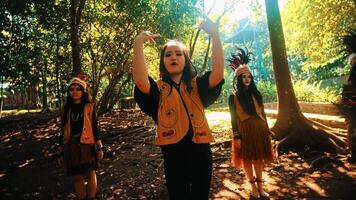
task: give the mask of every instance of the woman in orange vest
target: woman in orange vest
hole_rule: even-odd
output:
[[[59,163],[65,165],[67,173],[67,175],[74,177],[74,187],[78,199],[94,199],[97,186],[97,180],[95,170],[97,167],[97,159],[101,160],[103,157],[103,147],[101,142],[96,119],[94,105],[89,100],[87,83],[79,78],[75,77],[70,82],[67,92],[68,97],[61,114],[61,128],[60,143],[62,147],[62,153],[59,159]]]
[[[156,81],[149,77],[143,49],[143,45],[148,41],[154,41],[159,35],[145,31],[136,36],[134,43],[134,52],[132,73],[136,85],[135,90],[135,100],[143,111],[152,117],[155,122],[157,127],[157,131],[154,143],[161,147],[164,160],[164,168],[167,186],[170,199],[176,199],[180,200],[185,199],[204,200],[208,199],[210,187],[212,168],[212,156],[210,147],[210,143],[213,139],[204,112],[204,108],[212,104],[219,96],[223,82],[224,61],[222,48],[218,31],[218,25],[207,19],[200,24],[200,28],[207,32],[212,37],[212,70],[199,77],[196,76],[196,72],[192,64],[185,46],[180,42],[175,40],[171,40],[165,43],[161,51],[160,60],[160,71],[161,79]]]
[[[263,106],[263,101],[261,93],[257,89],[253,80],[253,77],[247,64],[249,61],[249,54],[242,49],[238,48],[236,53],[229,59],[230,65],[234,71],[234,82],[233,80],[234,93],[229,98],[229,104],[233,134],[232,145],[232,162],[234,166],[238,168],[243,167],[246,175],[251,185],[251,198],[268,197],[268,193],[264,191],[262,183],[262,173],[264,163],[271,162],[274,158],[273,152],[271,146],[270,132],[268,126],[266,117]]]

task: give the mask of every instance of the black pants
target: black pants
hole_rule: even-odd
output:
[[[210,144],[196,144],[190,141],[188,142],[180,143],[163,147],[162,146],[162,151],[164,158],[164,167],[166,179],[170,200],[207,200],[209,196],[212,168],[212,155],[210,147]]]

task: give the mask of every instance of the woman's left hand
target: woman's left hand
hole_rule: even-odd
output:
[[[212,21],[207,17],[205,16],[201,22],[200,21],[199,28],[202,29],[210,35],[217,34],[218,34],[218,23],[216,23]]]
[[[104,153],[102,149],[98,151],[97,152],[97,156],[98,160],[102,160],[104,155]]]
[[[241,139],[234,139],[234,146],[236,149],[240,149],[241,147]]]

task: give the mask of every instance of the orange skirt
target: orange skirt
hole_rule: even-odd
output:
[[[266,124],[263,120],[258,117],[253,117],[242,122],[238,122],[239,133],[241,136],[241,145],[239,149],[235,148],[235,142],[232,138],[232,146],[231,157],[233,166],[240,168],[243,164],[244,160],[261,160],[265,163],[271,163],[275,158],[275,153],[272,147],[271,143],[270,132]]]

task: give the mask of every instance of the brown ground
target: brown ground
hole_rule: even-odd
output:
[[[54,154],[58,131],[58,118],[53,114],[46,115],[40,114],[28,114],[23,116],[3,118],[0,122],[0,199],[75,199],[71,179],[65,176],[63,169],[58,167]],[[163,170],[163,161],[159,149],[151,144],[154,134],[152,122],[140,112],[131,110],[113,113],[100,119],[100,127],[106,149],[105,159],[101,162],[101,166],[98,172],[98,180],[99,190],[97,194],[97,199],[167,199]],[[265,173],[267,189],[271,195],[271,199],[356,199],[356,166],[348,163],[345,155],[331,155],[306,149],[302,153],[287,152],[280,155],[277,163],[266,167]],[[210,199],[248,199],[249,184],[245,180],[243,172],[231,167],[229,162],[230,152],[230,142],[212,144],[213,156],[213,176]]]

